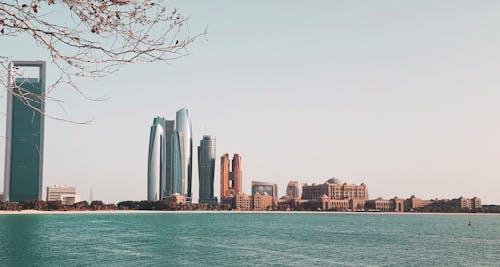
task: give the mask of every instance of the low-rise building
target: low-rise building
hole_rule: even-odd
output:
[[[186,197],[183,196],[178,193],[171,194],[173,195],[168,196],[167,201],[171,203],[176,203],[174,204],[180,205],[186,203]]]
[[[434,202],[431,200],[425,200],[418,198],[414,195],[411,196],[411,197],[405,200],[405,210],[411,211],[423,208],[427,206],[432,204]]]
[[[64,205],[72,205],[75,203],[80,201],[80,196],[76,194],[76,190],[75,187],[69,186],[61,186],[55,185],[57,186],[48,186],[47,189],[47,196],[46,201],[60,201]]]
[[[316,184],[308,185],[304,185],[302,188],[302,199],[316,200],[321,198],[324,194],[331,199],[347,199],[354,198],[368,200],[368,191],[367,187],[363,182],[359,185],[343,183],[337,178],[333,178],[326,181],[325,183],[317,185]]]
[[[365,208],[369,210],[388,212],[404,212],[404,206],[405,202],[404,199],[398,198],[399,197],[395,197],[392,199],[385,199],[379,198],[372,200],[367,200],[365,203]]]

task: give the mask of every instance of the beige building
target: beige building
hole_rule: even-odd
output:
[[[412,211],[418,209],[423,208],[433,203],[433,201],[431,200],[425,200],[415,197],[415,195],[412,195],[411,197],[405,200],[405,210]]]
[[[386,199],[378,198],[374,200],[367,200],[365,203],[365,208],[369,210],[388,212],[404,212],[405,200],[401,198],[396,197],[392,199]]]
[[[268,210],[276,204],[277,200],[270,196],[265,193],[263,194],[247,195],[243,193],[240,193],[235,196],[235,209],[238,210],[249,211],[253,210],[260,211]]]
[[[469,198],[459,197],[460,198],[452,199],[451,202],[451,206],[463,209],[472,209],[470,210],[478,209],[482,207],[480,198],[474,197],[470,199]]]
[[[363,182],[359,185],[352,184],[342,183],[337,178],[333,178],[328,180],[323,184],[315,185],[304,185],[302,188],[302,199],[309,200],[315,200],[320,199],[324,194],[331,199],[348,199],[353,198],[367,200],[368,198],[368,191],[367,187]]]
[[[290,181],[287,186],[286,190],[286,194],[287,198],[292,199],[301,199],[302,195],[302,188],[303,184],[298,182],[299,181]]]
[[[75,203],[80,201],[80,196],[76,194],[76,190],[75,187],[69,186],[59,186],[55,185],[57,186],[51,186],[47,187],[47,196],[46,200],[49,201],[61,201],[63,205],[71,205]]]
[[[186,202],[186,198],[178,193],[175,193],[169,196],[168,195],[167,201],[171,203],[179,204],[184,204]]]

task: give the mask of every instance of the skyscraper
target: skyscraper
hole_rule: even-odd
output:
[[[233,190],[235,195],[236,195],[241,192],[242,192],[242,165],[241,158],[238,154],[234,154],[232,161],[232,172]]]
[[[182,186],[182,195],[186,196],[187,200],[190,201],[192,196],[192,132],[192,128],[188,110],[184,108],[177,111],[176,116],[176,129],[179,135],[180,150],[181,158],[181,172],[182,176],[181,180]]]
[[[220,173],[220,198],[226,198],[230,196],[230,161],[229,156],[226,152],[221,158]]]
[[[242,163],[241,158],[238,154],[234,154],[231,164],[228,154],[224,154],[221,158],[220,176],[221,180],[220,184],[221,188],[220,195],[221,199],[234,196],[242,192]]]
[[[216,147],[216,138],[213,136],[203,136],[203,138],[200,142],[200,146],[198,146],[198,159],[199,181],[199,203],[216,203],[216,199],[214,199],[214,175],[215,169]]]
[[[170,136],[169,142],[170,150],[169,156],[171,157],[170,162],[170,169],[169,173],[170,175],[167,180],[167,186],[166,193],[167,197],[171,195],[176,193],[178,194],[182,194],[182,176],[181,153],[180,148],[179,133],[175,130]]]
[[[149,143],[148,164],[148,201],[157,201],[161,199],[162,186],[162,180],[165,184],[166,180],[166,170],[165,157],[166,159],[165,133],[164,129],[165,125],[165,119],[160,117],[155,117],[153,123],[151,127]]]
[[[44,102],[45,84],[46,83],[45,74],[46,69],[44,61],[14,61],[10,63],[9,82],[11,83],[7,95],[6,137],[4,187],[4,199],[8,201],[17,202],[25,200],[42,200],[43,167],[44,129],[44,118],[45,106]],[[38,78],[21,78],[11,77],[15,74],[13,70],[18,67],[35,67],[39,69],[39,74]]]
[[[165,158],[165,174],[162,178],[160,184],[161,194],[161,198],[164,199],[176,192],[173,192],[173,173],[172,169],[173,165],[173,149],[172,140],[175,128],[175,121],[171,120],[165,120],[164,122]]]

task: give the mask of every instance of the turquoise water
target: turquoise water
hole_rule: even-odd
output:
[[[112,214],[0,215],[0,266],[175,266],[262,266],[266,265],[285,266],[333,266],[340,265],[363,266],[500,266],[500,216],[406,215],[355,214],[255,214],[217,213],[211,214],[189,213],[162,213],[158,214]],[[466,226],[469,218],[474,225]]]

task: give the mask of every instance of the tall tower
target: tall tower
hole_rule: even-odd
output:
[[[233,186],[233,190],[235,195],[242,192],[242,173],[241,158],[238,154],[234,154],[232,161],[232,172]]]
[[[172,139],[173,141],[172,135],[174,134],[175,126],[175,121],[171,120],[164,120],[164,127],[165,159],[165,174],[162,179],[160,184],[161,184],[160,188],[161,192],[161,198],[163,199],[174,193],[172,188],[173,178],[172,174],[173,146]]]
[[[46,66],[44,61],[12,61],[9,66],[9,86],[7,96],[6,137],[4,187],[4,199],[8,201],[15,202],[26,200],[42,200],[43,168],[44,128],[45,99],[44,98],[46,79]],[[35,67],[39,69],[39,74],[38,78],[16,78],[14,71],[18,67]]]
[[[167,196],[177,193],[182,195],[182,174],[181,155],[179,134],[177,131],[173,131],[170,137],[170,173],[169,171],[170,178],[167,184]]]
[[[165,119],[160,117],[155,117],[153,123],[151,127],[149,144],[148,163],[148,201],[156,201],[160,200],[162,196],[161,191],[162,187],[166,181],[166,168],[165,159],[166,155],[165,148],[165,136],[164,131],[165,123]]]
[[[190,119],[189,112],[185,107],[176,112],[176,129],[179,135],[180,149],[181,158],[182,188],[182,195],[186,196],[188,200],[191,200],[192,194],[192,132],[192,128]]]
[[[230,178],[230,161],[229,156],[228,154],[224,154],[221,158],[220,175],[220,188],[221,186],[220,193],[220,199],[225,198],[230,196],[230,186],[229,182]]]
[[[200,146],[198,146],[198,159],[199,181],[199,203],[210,203],[214,202],[214,173],[215,169],[216,147],[216,138],[213,136],[203,136],[203,138],[200,142]]]

